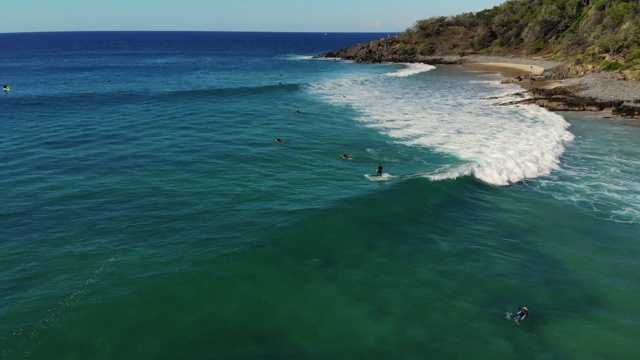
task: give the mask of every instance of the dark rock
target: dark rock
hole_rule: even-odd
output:
[[[614,115],[618,115],[618,116],[631,118],[640,117],[640,107],[634,106],[624,105],[620,105],[612,110],[612,114]]]
[[[534,104],[553,111],[601,111],[610,109],[613,115],[632,117],[640,116],[640,107],[634,106],[624,105],[622,100],[610,101],[599,101],[593,98],[576,96],[575,92],[580,88],[560,87],[550,89],[535,88],[528,91],[530,98],[508,103],[505,105],[526,104]]]

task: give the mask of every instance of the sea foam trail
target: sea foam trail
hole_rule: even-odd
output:
[[[552,178],[542,180],[533,188],[568,203],[573,203],[578,207],[584,209],[599,219],[624,223],[631,223],[640,224],[640,179],[635,175],[640,167],[640,151],[633,144],[639,133],[636,128],[631,128],[627,125],[621,126],[607,126],[607,131],[602,131],[600,122],[580,124],[583,136],[580,141],[572,144],[572,152],[580,156],[571,156],[566,159],[560,171],[556,172]]]
[[[430,65],[426,64],[416,63],[410,63],[406,64],[402,64],[405,68],[392,72],[388,73],[385,75],[396,77],[406,77],[433,70],[435,69],[435,66]]]
[[[424,77],[424,81],[410,81],[409,71],[406,67],[397,71],[395,76],[382,76],[372,75],[367,78],[334,80],[310,85],[308,90],[323,99],[337,105],[351,106],[362,113],[358,120],[406,145],[424,147],[455,156],[469,163],[460,168],[445,168],[441,173],[425,175],[434,180],[470,175],[490,184],[504,185],[549,174],[559,168],[559,160],[564,151],[564,142],[573,140],[573,136],[568,130],[569,125],[561,116],[536,106],[494,106],[489,98],[500,94],[506,90],[516,92],[516,88],[496,88],[495,84],[474,83],[472,78],[457,76],[433,76],[429,74],[413,73]]]

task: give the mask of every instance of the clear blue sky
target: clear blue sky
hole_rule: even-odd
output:
[[[502,4],[504,0],[275,0],[0,0],[1,8],[0,32],[64,31],[147,30],[243,31],[341,32],[397,32],[405,30],[418,20],[441,15],[454,15],[466,12],[475,12]]]

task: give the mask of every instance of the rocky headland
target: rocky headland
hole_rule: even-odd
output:
[[[480,63],[492,67],[506,76],[505,82],[520,84],[526,91],[522,103],[534,103],[551,110],[564,111],[597,111],[610,110],[614,114],[627,117],[640,117],[640,15],[640,2],[621,0],[593,1],[583,0],[575,1],[563,0],[527,1],[507,0],[501,5],[474,13],[435,17],[418,21],[402,33],[320,55],[318,57],[335,58],[365,63],[379,63],[383,62],[402,63],[454,64],[477,69]],[[507,72],[504,68],[522,65],[520,73]],[[486,67],[481,71],[492,71]]]

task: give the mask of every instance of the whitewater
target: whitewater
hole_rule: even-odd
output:
[[[436,67],[428,65],[400,65],[399,69],[379,75],[314,84],[309,87],[311,92],[334,104],[353,107],[363,113],[358,120],[405,145],[423,147],[458,157],[462,163],[423,175],[434,180],[470,175],[492,185],[506,185],[547,175],[558,168],[565,144],[573,139],[569,126],[563,117],[536,106],[503,106],[497,101],[487,100],[487,94],[496,92],[496,81],[471,84],[463,81],[439,82],[436,88],[427,85],[434,80],[427,75]],[[426,84],[398,82],[394,79],[415,76]],[[516,92],[518,88],[502,85],[502,92]]]

